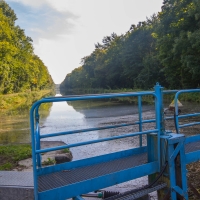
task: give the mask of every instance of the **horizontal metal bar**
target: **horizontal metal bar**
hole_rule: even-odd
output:
[[[179,125],[179,128],[190,127],[188,126],[199,125],[200,123],[200,122],[192,122],[194,123],[182,124],[184,125]]]
[[[166,94],[176,93],[177,92],[181,90],[164,90],[163,93]]]
[[[44,153],[46,152],[59,150],[67,148],[71,148],[73,147],[86,145],[91,144],[107,141],[118,139],[129,137],[131,137],[139,135],[147,134],[155,132],[156,132],[160,131],[158,129],[155,129],[151,130],[140,132],[131,133],[123,135],[110,137],[106,138],[98,139],[99,140],[94,140],[83,142],[72,144],[61,146],[50,148],[38,150],[35,151],[36,154],[40,153]]]
[[[196,134],[198,135],[187,137],[186,136],[185,143],[185,144],[192,143],[193,142],[200,141],[200,134]]]
[[[136,125],[137,125],[141,122],[137,121],[135,123],[125,124],[120,124],[112,126],[107,126],[94,128],[82,129],[70,131],[60,132],[56,133],[44,134],[40,135],[40,138],[45,138],[58,136],[62,135],[66,135],[79,133],[86,132],[101,130],[116,128],[129,126]],[[149,119],[151,120],[143,120],[142,123],[149,123],[157,121],[154,119]]]
[[[191,117],[200,116],[200,113],[192,113],[194,114],[181,115],[178,116],[178,118],[184,118]]]
[[[193,163],[191,162],[196,162],[200,160],[200,149],[199,151],[191,152],[185,155],[186,159],[186,164]]]
[[[184,118],[191,117],[200,116],[200,113],[192,113],[194,114],[180,115],[177,117],[181,119]],[[166,120],[169,120],[174,119],[174,116],[170,116],[172,117],[165,117]]]
[[[156,97],[155,93],[151,92],[135,92],[131,93],[123,93],[107,94],[98,95],[88,96],[86,95],[82,96],[66,97],[59,97],[45,98],[38,101],[32,106],[34,107],[42,103],[54,102],[69,101],[85,100],[98,99],[103,99],[119,97],[129,97],[140,96],[151,95]]]
[[[63,96],[65,95],[53,97],[47,97],[43,99],[47,99],[62,98],[72,98],[76,97],[89,96],[102,96],[115,95],[119,95],[124,94],[122,95],[126,94],[125,95],[133,94],[137,94],[141,95],[140,94],[144,95],[145,94],[149,95],[150,92],[151,94],[155,92],[153,91],[139,91],[135,92],[127,92],[111,93],[107,93],[95,94],[91,94],[75,95],[69,95]]]

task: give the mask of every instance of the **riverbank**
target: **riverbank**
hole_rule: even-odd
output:
[[[11,170],[20,171],[32,171],[32,160],[31,145],[29,144],[18,144],[14,145],[4,145],[0,146],[0,170],[6,170],[13,171]],[[56,151],[50,152],[42,154],[42,164],[45,165],[54,165],[55,163],[55,157],[64,153],[67,154],[71,154],[69,150],[60,150]],[[54,147],[56,146],[60,146],[67,145],[63,142],[59,141],[41,141],[41,149]]]
[[[40,91],[31,91],[20,93],[8,94],[4,95],[0,95],[0,109],[1,115],[6,115],[12,113],[18,113],[19,111],[23,111],[29,109],[34,102],[44,97],[54,95],[54,94],[53,90],[42,90]]]
[[[74,95],[91,94],[95,94],[114,93],[119,93],[134,92],[149,91],[147,92],[154,91],[154,88],[152,88],[152,90],[135,89],[127,88],[117,89],[113,89],[95,88],[89,88],[81,89],[77,88],[75,89],[65,90],[61,90],[62,95]],[[200,103],[200,92],[195,92],[191,93],[184,93],[179,96],[179,100],[182,101],[193,102]],[[138,103],[138,98],[136,97],[119,97],[121,98],[116,98],[111,100],[114,101],[122,103],[129,103],[134,104]],[[146,95],[142,97],[143,104],[151,104],[153,103],[153,99],[152,95]],[[174,99],[175,93],[170,93],[172,94],[164,94],[164,101],[171,101]]]

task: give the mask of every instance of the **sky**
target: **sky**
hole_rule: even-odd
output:
[[[33,45],[35,54],[38,55],[47,67],[55,83],[58,84],[62,82],[68,73],[81,65],[81,58],[90,55],[95,49],[94,45],[99,42],[102,43],[103,37],[111,35],[114,31],[117,35],[125,34],[130,28],[132,24],[137,24],[141,21],[145,21],[147,17],[151,17],[154,13],[158,13],[161,9],[163,0],[5,0],[16,13],[18,19],[15,23],[25,30],[26,35],[33,39]]]

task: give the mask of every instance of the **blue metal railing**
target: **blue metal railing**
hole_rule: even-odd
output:
[[[179,129],[182,128],[191,126],[200,124],[200,122],[194,122],[192,123],[179,125],[179,118],[184,118],[193,117],[200,116],[200,113],[196,113],[184,115],[180,115],[179,117],[178,112],[178,99],[179,95],[185,93],[189,93],[200,92],[200,89],[192,89],[190,90],[183,90],[179,91],[176,93],[174,101],[175,105],[175,124],[177,133],[179,133]]]
[[[30,111],[30,124],[31,128],[32,150],[33,165],[34,183],[34,190],[35,200],[38,200],[38,176],[48,173],[52,173],[53,171],[58,171],[63,169],[63,166],[56,166],[52,171],[52,167],[42,168],[41,159],[41,154],[52,151],[92,144],[119,139],[130,137],[139,136],[139,148],[137,148],[137,152],[144,153],[144,149],[148,150],[148,165],[153,161],[154,163],[153,167],[154,171],[150,171],[148,175],[160,171],[161,164],[165,163],[165,159],[167,150],[167,145],[161,145],[161,139],[171,138],[165,130],[164,120],[175,120],[175,126],[178,134],[180,128],[182,128],[200,124],[200,122],[195,122],[183,124],[179,125],[179,119],[191,117],[195,117],[200,116],[200,113],[186,114],[182,115],[178,115],[178,99],[179,95],[183,93],[200,92],[200,89],[192,90],[185,90],[179,91],[177,90],[163,91],[163,88],[157,83],[155,87],[154,86],[155,91],[135,92],[122,93],[104,94],[76,95],[56,97],[51,97],[42,99],[34,103]],[[118,97],[137,97],[138,101],[138,121],[130,123],[125,123],[100,127],[72,130],[61,132],[57,132],[45,134],[40,134],[39,117],[39,107],[44,103],[71,101],[95,100],[102,99],[115,98]],[[111,129],[132,126],[137,124],[138,128],[138,132],[131,132],[115,136],[103,138],[70,144],[66,145],[43,149],[41,149],[40,142],[41,139],[59,136],[64,135],[69,135],[79,133],[94,131]],[[155,119],[149,119],[143,120],[142,100],[142,96],[152,95],[155,100]],[[164,117],[163,98],[163,94],[170,94],[175,92],[175,109],[174,116]],[[143,123],[155,123],[156,127],[148,130],[143,131]],[[192,137],[186,139],[186,144],[200,139],[200,136],[196,136]],[[142,147],[142,136],[147,134],[147,147]],[[189,154],[187,158],[188,162],[194,158],[198,152],[194,152]],[[176,154],[180,151],[177,147],[172,154],[173,159],[174,161]],[[192,154],[193,157],[190,160],[188,157]],[[180,136],[182,137],[180,133],[175,136]],[[90,164],[94,161],[90,159]],[[183,144],[184,138],[182,142],[179,146]],[[159,136],[164,135],[163,138]],[[162,149],[161,146],[166,148]],[[183,148],[180,150],[183,151]]]
[[[112,140],[124,138],[128,137],[139,136],[139,140],[140,148],[142,145],[142,135],[153,133],[157,133],[158,139],[157,141],[158,149],[160,148],[160,139],[161,130],[160,126],[161,112],[161,93],[160,86],[157,84],[155,87],[155,91],[149,92],[140,92],[112,94],[88,95],[81,96],[81,95],[76,96],[72,96],[52,97],[42,99],[34,103],[30,111],[30,124],[31,128],[32,150],[33,165],[35,196],[37,196],[37,171],[41,166],[41,153],[58,150],[85,145]],[[101,99],[115,98],[118,97],[138,97],[138,106],[139,120],[133,123],[125,124],[117,124],[119,125],[101,127],[84,129],[69,131],[55,133],[45,134],[40,135],[39,122],[39,108],[41,104],[53,102],[89,100],[94,99],[92,100]],[[132,125],[139,125],[139,132],[135,132],[122,135],[93,140],[66,145],[50,148],[44,149],[40,149],[40,140],[44,138],[53,137],[61,135],[66,135],[78,133],[85,132],[115,128],[123,127]],[[152,95],[155,99],[155,111],[156,119],[144,120],[142,118],[142,97],[147,95]],[[156,121],[156,128],[151,130],[142,131],[142,124],[147,123],[151,123]],[[160,158],[160,151],[158,151],[157,157]],[[160,161],[158,158],[158,160],[160,166]]]

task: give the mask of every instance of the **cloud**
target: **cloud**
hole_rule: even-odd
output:
[[[59,11],[46,1],[37,0],[31,1],[33,0],[7,0],[8,3],[15,12],[17,15],[18,19],[15,23],[20,24],[21,29],[25,29],[26,34],[31,37],[33,38],[34,42],[37,42],[40,38],[51,39],[57,37],[61,35],[65,35],[72,34],[75,28],[76,21],[77,21],[79,17],[71,12],[66,10]]]

